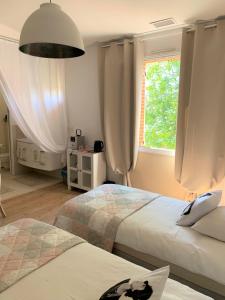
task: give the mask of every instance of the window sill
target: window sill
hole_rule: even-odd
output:
[[[140,147],[139,148],[139,152],[143,152],[148,153],[160,155],[173,156],[175,156],[175,150],[164,149],[152,148],[142,146]]]

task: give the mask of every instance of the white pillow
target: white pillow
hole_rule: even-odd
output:
[[[152,272],[150,272],[145,275],[137,277],[133,277],[125,280],[117,284],[112,287],[106,292],[105,292],[99,300],[104,300],[117,299],[121,300],[142,299],[142,298],[148,300],[148,299],[153,300],[159,300],[161,299],[166,282],[169,275],[169,267],[163,267],[165,268],[158,269]],[[136,298],[133,297],[136,296]]]
[[[203,194],[196,198],[196,200],[189,204],[184,210],[180,218],[177,222],[177,225],[184,226],[191,226],[195,223],[201,218],[216,208],[219,204],[221,200],[222,192],[221,190],[217,191],[214,191]]]
[[[216,239],[225,242],[225,206],[220,206],[222,207],[218,207],[208,214],[199,220],[192,228],[196,231],[200,233]]]

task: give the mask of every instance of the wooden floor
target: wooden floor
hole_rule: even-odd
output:
[[[43,221],[47,223],[52,224],[57,213],[60,207],[68,200],[80,194],[80,192],[76,191],[68,191],[66,186],[62,183],[61,183],[45,188],[41,189],[37,191],[13,198],[3,202],[3,206],[7,215],[6,218],[0,217],[0,226],[2,226],[21,218],[32,218]]]

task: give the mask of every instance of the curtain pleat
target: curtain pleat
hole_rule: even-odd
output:
[[[197,24],[195,32],[188,32],[184,29],[181,62],[180,88],[178,116],[175,174],[178,181],[191,192],[203,192],[213,187],[221,181],[225,175],[225,128],[224,124],[225,112],[225,86],[224,82],[225,74],[225,20],[217,20],[217,28],[206,29],[203,24]]]
[[[101,72],[100,77],[102,81],[102,114],[104,138],[106,149],[106,157],[108,164],[112,169],[116,173],[123,175],[123,183],[126,185],[131,185],[129,172],[135,168],[138,150],[140,116],[141,102],[141,81],[143,77],[143,68],[144,62],[143,45],[139,40],[135,40],[133,44],[128,40],[124,40],[123,45],[119,45],[113,42],[109,47],[101,49]]]

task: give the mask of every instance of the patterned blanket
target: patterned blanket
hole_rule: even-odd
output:
[[[22,219],[0,228],[0,293],[25,276],[39,268],[74,246],[84,242],[81,238],[75,236],[67,232],[41,222],[36,221],[32,219]]]
[[[60,211],[55,221],[55,226],[70,232],[79,236],[91,243],[112,253],[113,246],[118,228],[122,221],[129,216],[158,197],[159,195],[141,190],[118,185],[107,185],[107,184],[99,187],[84,194],[67,201]]]

